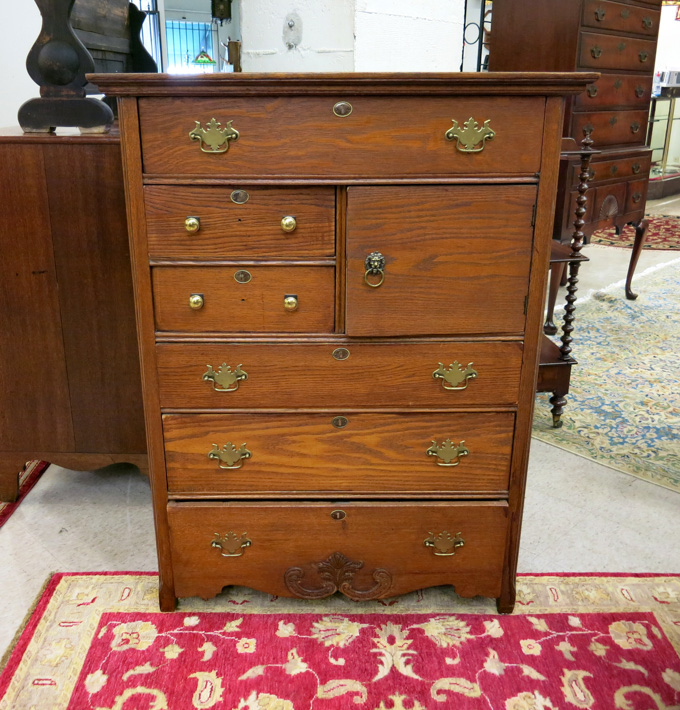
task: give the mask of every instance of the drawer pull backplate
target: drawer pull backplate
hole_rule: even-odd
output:
[[[203,128],[200,121],[195,121],[195,127],[189,134],[190,140],[198,141],[202,152],[208,153],[223,153],[228,151],[230,142],[238,140],[240,133],[232,127],[233,121],[228,121],[225,127],[221,127],[221,123],[213,117],[208,123],[205,129]]]
[[[460,462],[461,457],[468,456],[469,451],[465,445],[465,440],[456,445],[448,438],[442,444],[438,444],[436,440],[432,440],[432,445],[426,451],[427,456],[434,456],[441,460],[436,461],[437,465],[441,466],[450,467],[457,466]]]
[[[211,365],[207,365],[208,369],[203,375],[202,380],[212,382],[213,389],[218,392],[230,392],[238,390],[240,382],[248,379],[248,373],[241,369],[242,365],[237,365],[236,369],[232,371],[231,366],[224,363],[215,371]]]
[[[252,541],[247,536],[245,532],[240,536],[232,531],[222,534],[214,533],[214,538],[211,543],[211,546],[220,550],[223,557],[239,557],[243,555],[246,548],[252,545]]]
[[[238,449],[230,442],[228,442],[220,449],[217,444],[213,444],[211,450],[208,454],[208,458],[212,460],[217,460],[220,469],[229,470],[241,469],[244,460],[251,458],[252,454],[246,447],[244,442]]]
[[[478,373],[473,367],[473,362],[470,362],[464,369],[458,361],[454,361],[447,370],[440,361],[438,368],[432,374],[433,379],[441,379],[443,388],[447,390],[463,390],[467,388],[469,381],[478,377]]]
[[[480,152],[484,149],[486,140],[492,140],[496,134],[494,130],[489,127],[490,119],[486,120],[481,128],[474,118],[470,117],[464,124],[462,128],[456,120],[452,119],[453,126],[446,131],[445,138],[450,141],[457,140],[456,146],[459,151],[468,153],[475,152]]]
[[[366,284],[371,287],[374,288],[381,286],[385,279],[385,271],[384,271],[386,262],[385,257],[379,252],[376,251],[369,254],[365,260],[365,272],[364,279]],[[369,280],[369,276],[377,276],[379,280]]]
[[[456,533],[454,537],[448,531],[444,531],[438,534],[428,533],[429,537],[424,540],[424,546],[433,548],[434,555],[439,556],[451,556],[455,555],[455,550],[460,547],[464,546],[465,542],[460,532]]]
[[[339,591],[354,601],[377,599],[385,596],[392,585],[392,574],[383,568],[375,569],[371,575],[375,584],[368,589],[362,590],[356,589],[353,585],[355,573],[364,567],[364,562],[351,560],[339,552],[334,552],[325,560],[311,564],[307,567],[315,568],[319,582],[319,586],[313,587],[304,586],[302,582],[306,575],[305,569],[298,567],[290,567],[284,574],[284,581],[289,591],[296,596],[305,599],[321,599],[329,596]]]

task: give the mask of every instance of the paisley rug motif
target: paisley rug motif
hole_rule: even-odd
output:
[[[533,436],[547,443],[680,493],[680,369],[677,362],[680,349],[680,259],[675,261],[636,281],[637,301],[627,301],[619,291],[597,292],[587,301],[577,302],[573,352],[579,364],[572,368],[570,389],[560,429],[552,429],[548,394],[538,396],[534,417]]]
[[[26,466],[24,470],[19,477],[19,496],[17,501],[11,502],[0,501],[0,528],[4,525],[25,497],[49,466],[49,462],[39,461],[30,461]]]
[[[340,596],[314,602],[285,599],[234,586],[212,601],[183,600],[177,612],[164,615],[157,610],[157,576],[146,573],[99,573],[91,574],[56,574],[50,581],[0,677],[0,710],[42,708],[53,710],[155,710],[217,708],[224,710],[423,710],[453,708],[459,710],[562,710],[569,708],[640,710],[677,710],[680,705],[680,575],[520,575],[515,615],[497,616],[492,599],[460,600],[450,587],[435,588],[388,600],[357,603]]]
[[[662,215],[650,216],[645,216],[649,223],[643,249],[660,250],[680,250],[680,216]],[[591,236],[590,243],[626,248],[632,248],[634,242],[635,232],[633,226],[625,226],[617,236],[615,228],[597,231]]]

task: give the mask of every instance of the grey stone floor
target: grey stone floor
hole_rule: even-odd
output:
[[[534,440],[532,445],[519,567],[522,572],[680,572],[680,495]],[[5,650],[49,573],[57,571],[139,571],[156,569],[149,482],[132,467],[121,465],[95,472],[75,472],[51,466],[0,532],[0,654]],[[624,279],[630,254],[628,250],[591,246],[585,248],[592,261],[581,270],[580,294]],[[643,252],[637,271],[638,275],[680,256],[680,252]],[[656,209],[663,214],[680,213],[680,198]],[[644,288],[644,276],[636,288]],[[575,353],[579,348],[576,330]]]

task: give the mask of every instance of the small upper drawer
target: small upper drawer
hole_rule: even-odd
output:
[[[653,78],[649,76],[623,74],[605,73],[594,83],[589,85],[586,90],[575,97],[575,108],[582,110],[598,110],[610,108],[641,108],[646,110],[649,105],[651,95]]]
[[[365,96],[248,98],[143,98],[139,100],[144,172],[148,174],[197,175],[242,179],[293,176],[353,178],[462,174],[533,174],[540,169],[545,99],[541,97],[373,97]],[[229,126],[239,134],[236,140],[227,140],[228,134],[219,133]],[[445,136],[456,127],[460,138]],[[200,137],[213,140],[214,151]],[[222,126],[208,128],[213,118]]]
[[[660,11],[628,4],[626,4],[604,0],[585,0],[583,7],[583,17],[582,21],[584,26],[608,30],[626,32],[656,37],[659,27]]]
[[[648,116],[648,110],[635,110],[633,111],[609,111],[574,113],[572,117],[572,128],[571,135],[575,137],[582,137],[586,128],[592,132],[593,139],[598,147],[610,145],[639,144],[645,144]]]
[[[579,63],[581,67],[599,70],[605,69],[622,70],[635,70],[647,72],[653,72],[656,49],[656,41],[646,40],[587,32],[581,32],[580,39],[580,56]]]
[[[288,266],[259,265],[255,266],[226,266],[154,267],[152,272],[154,308],[157,330],[165,331],[214,332],[234,333],[255,332],[331,333],[334,327],[334,268],[325,266]]]
[[[222,187],[174,187],[157,185],[144,187],[149,253],[151,257],[181,258],[296,257],[324,257],[334,255],[335,195],[334,188],[286,188],[238,186]]]

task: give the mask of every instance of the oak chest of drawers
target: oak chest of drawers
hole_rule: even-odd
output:
[[[632,223],[639,225],[644,216],[652,152],[646,145],[647,126],[659,25],[661,0],[533,0],[530,13],[522,0],[497,0],[494,4],[489,65],[491,69],[504,71],[599,71],[602,76],[595,82],[591,82],[582,93],[568,100],[563,133],[580,143],[586,130],[592,132],[594,147],[602,152],[592,160],[584,232],[588,237],[595,230]],[[562,161],[554,236],[566,242],[571,241],[578,185],[579,162]]]
[[[358,75],[96,76],[95,83],[119,100],[160,571],[160,608],[173,609],[178,596],[214,596],[226,585],[240,584],[278,595],[320,598],[339,591],[356,600],[391,596],[428,586],[452,583],[459,594],[496,597],[500,611],[512,610],[540,331],[557,179],[564,96],[581,91],[596,75],[407,75]]]

